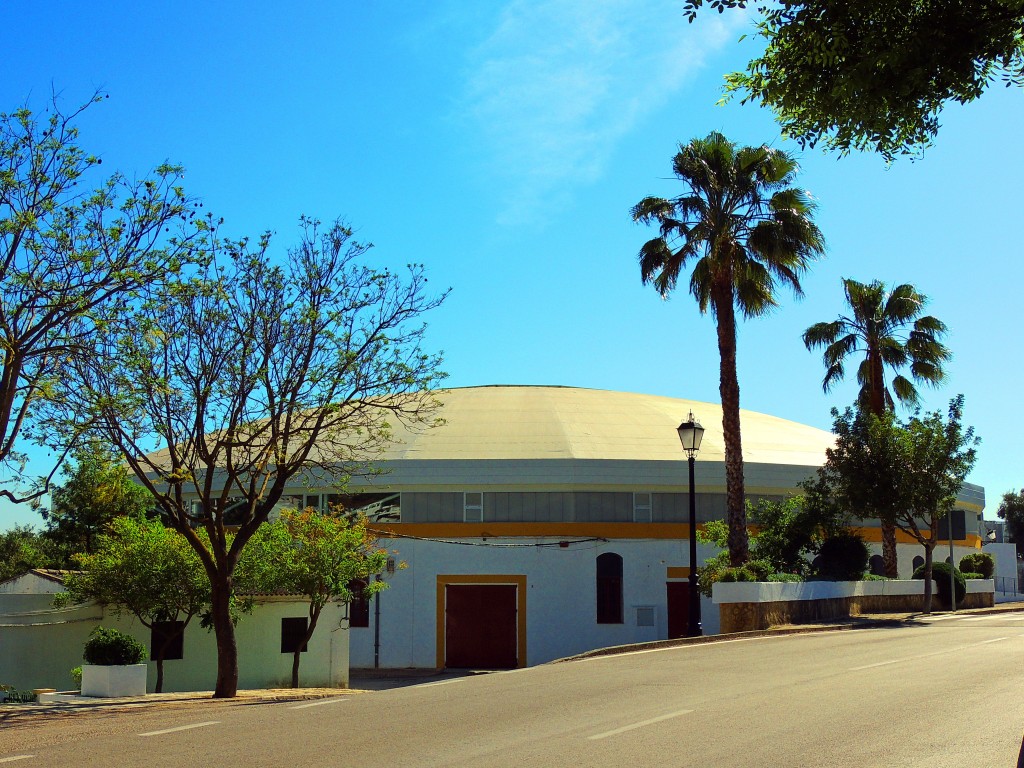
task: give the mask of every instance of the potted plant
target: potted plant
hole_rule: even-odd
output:
[[[145,695],[147,679],[146,647],[133,637],[117,630],[98,627],[91,634],[85,645],[83,657],[86,663],[82,665],[81,695],[99,697],[119,697]]]

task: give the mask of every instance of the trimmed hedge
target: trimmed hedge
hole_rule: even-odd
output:
[[[966,574],[968,572],[981,574],[980,578],[989,579],[993,577],[995,566],[995,562],[993,556],[986,552],[978,552],[968,554],[961,559],[959,565],[960,571]]]
[[[860,581],[867,570],[869,557],[869,550],[862,538],[854,534],[841,534],[825,539],[820,548],[817,560],[818,564],[817,571],[819,576],[825,579],[843,581]]]
[[[932,579],[937,583],[937,596],[942,607],[951,608],[950,591],[950,565],[942,561],[932,563]],[[955,584],[956,600],[957,606],[962,603],[966,595],[966,584],[964,576],[959,570],[954,568],[953,577]],[[923,579],[925,566],[921,565],[913,572],[913,579]]]
[[[145,645],[140,642],[133,637],[116,629],[109,629],[98,626],[93,630],[85,644],[83,658],[89,664],[106,666],[139,664],[145,661],[147,652]]]

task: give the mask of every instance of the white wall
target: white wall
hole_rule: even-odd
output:
[[[667,638],[666,568],[688,565],[686,540],[618,540],[611,542],[587,542],[559,548],[556,539],[514,539],[515,547],[504,546],[511,540],[480,542],[484,546],[451,544],[414,540],[393,540],[383,545],[398,551],[397,557],[409,566],[388,577],[390,588],[381,593],[381,639],[380,662],[381,668],[436,667],[436,579],[437,575],[521,575],[527,578],[527,664],[534,665],[596,648]],[[596,624],[596,557],[605,552],[614,552],[623,557],[624,624]],[[374,605],[370,604],[370,627],[351,629],[351,667],[369,668],[374,666]],[[718,609],[706,598],[702,602],[704,632],[709,634],[718,632]],[[655,606],[655,627],[636,627],[636,606]],[[712,548],[699,548],[698,563],[713,554]]]
[[[81,606],[58,611],[52,610],[30,613],[11,613],[0,615],[0,682],[21,689],[48,687],[63,691],[73,688],[69,670],[81,664],[84,644],[93,628],[99,625],[116,628],[132,634],[150,649],[150,631],[132,616],[115,617],[111,612],[95,606]],[[239,688],[290,687],[293,654],[280,652],[281,617],[307,617],[307,603],[289,598],[263,598],[251,615],[243,616],[236,627],[236,637],[239,653]],[[300,686],[345,687],[349,684],[347,614],[344,603],[332,603],[324,608],[316,630],[300,663]],[[199,627],[199,618],[194,618],[186,630],[183,659],[165,661],[164,691],[204,691],[213,689],[216,681],[216,645],[214,635]],[[156,678],[156,662],[149,661],[148,690],[153,691]]]

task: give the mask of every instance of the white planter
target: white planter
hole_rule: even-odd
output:
[[[108,698],[132,696],[141,696],[146,694],[148,664],[143,663],[133,665],[111,666],[82,664],[81,696],[87,696]]]
[[[923,580],[885,580],[879,581],[835,582],[827,581],[793,582],[717,582],[713,585],[713,600],[715,604],[782,602],[844,598],[874,595],[913,595],[922,594],[924,586]]]

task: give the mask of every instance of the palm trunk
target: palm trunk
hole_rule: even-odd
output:
[[[233,698],[237,695],[238,672],[238,655],[233,623],[231,619],[230,606],[231,586],[229,580],[218,575],[218,583],[212,586],[211,611],[217,647],[217,677],[214,698]]]
[[[885,397],[884,368],[879,349],[873,349],[868,352],[870,375],[870,392],[869,405],[871,413],[877,416],[882,416],[886,409]],[[881,520],[882,544],[882,553],[885,575],[890,578],[898,578],[898,565],[896,533],[896,526],[894,522]]]
[[[720,359],[720,395],[722,404],[727,496],[728,547],[731,566],[740,566],[749,559],[749,545],[746,518],[742,451],[741,442],[739,390],[736,356],[736,325],[731,291],[721,290],[714,298]]]
[[[882,521],[881,527],[883,551],[883,561],[886,576],[890,578],[898,578],[898,566],[896,532],[896,525],[890,521]]]
[[[933,594],[932,587],[933,581],[932,577],[933,557],[933,548],[926,544],[925,546],[924,595],[924,601],[923,612],[927,614],[931,613],[931,609]]]

